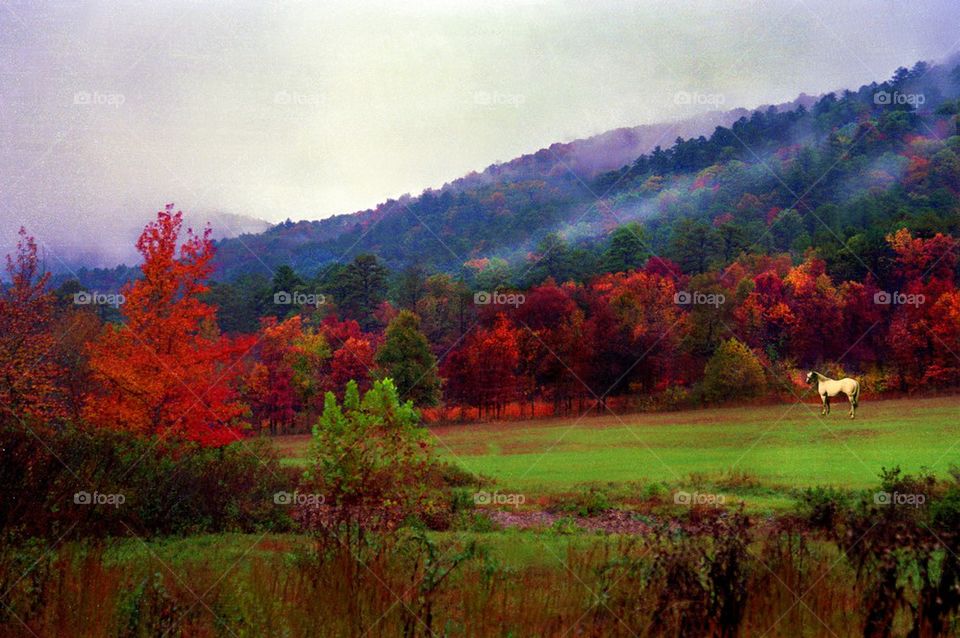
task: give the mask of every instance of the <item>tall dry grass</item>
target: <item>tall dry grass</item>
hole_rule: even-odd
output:
[[[658,537],[597,544],[588,549],[570,549],[557,567],[530,566],[514,570],[497,564],[486,555],[458,546],[428,549],[423,543],[387,544],[366,553],[362,561],[349,551],[322,543],[304,552],[255,552],[233,565],[200,558],[169,568],[155,560],[109,561],[102,546],[69,545],[42,554],[25,578],[19,578],[28,560],[5,558],[0,569],[0,583],[7,592],[0,608],[0,636],[117,637],[201,637],[212,636],[309,638],[379,636],[761,636],[774,637],[862,635],[863,618],[854,575],[831,545],[807,542],[800,533],[780,532],[749,542],[727,529],[728,537],[715,532],[687,538]]]

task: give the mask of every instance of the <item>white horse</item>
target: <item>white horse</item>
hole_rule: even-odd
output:
[[[817,372],[810,371],[806,378],[806,382],[811,385],[816,381],[817,391],[822,400],[823,406],[820,414],[827,416],[830,412],[830,398],[842,392],[847,395],[850,405],[849,417],[854,420],[860,392],[860,385],[856,380],[848,377],[838,380],[831,379]]]

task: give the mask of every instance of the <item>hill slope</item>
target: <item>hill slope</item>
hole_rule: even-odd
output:
[[[269,274],[269,270],[288,263],[300,272],[313,272],[331,262],[343,262],[362,252],[374,252],[394,268],[417,261],[440,270],[456,270],[466,259],[525,250],[573,211],[574,207],[590,195],[589,184],[598,174],[618,168],[659,146],[672,144],[675,139],[703,135],[751,114],[745,109],[712,112],[676,122],[617,129],[568,143],[558,143],[507,162],[495,164],[415,197],[407,196],[385,202],[375,208],[316,221],[286,222],[263,233],[225,240],[218,247],[218,278],[227,279],[250,272]],[[780,111],[813,104],[814,99],[802,94],[796,101],[775,107]]]

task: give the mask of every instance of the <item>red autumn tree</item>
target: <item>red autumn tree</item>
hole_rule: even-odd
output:
[[[947,386],[956,386],[960,381],[960,332],[960,291],[954,290],[942,295],[932,307],[932,333],[935,342],[939,347],[935,350],[932,364],[927,368],[924,378],[924,382],[934,385]]]
[[[275,317],[263,318],[256,361],[247,380],[248,391],[255,420],[261,426],[265,423],[271,434],[283,433],[293,423],[296,411],[299,406],[298,397],[295,388],[292,354],[293,345],[302,334],[301,316],[296,315],[279,324]]]
[[[572,289],[557,286],[552,278],[527,292],[525,303],[517,307],[518,344],[521,368],[524,372],[524,378],[533,381],[533,393],[553,399],[555,413],[572,412],[574,399],[588,393],[584,379],[585,373],[583,369],[587,362],[587,352],[583,345],[583,316],[570,295]]]
[[[733,312],[737,332],[752,349],[772,351],[779,357],[787,356],[789,337],[796,326],[797,320],[787,301],[784,282],[776,271],[769,270],[760,273],[753,280],[753,289]]]
[[[517,398],[519,388],[524,380],[518,372],[519,332],[502,313],[496,316],[493,327],[487,328],[478,328],[469,335],[463,346],[448,356],[443,369],[449,376],[451,387],[447,388],[447,396],[458,402],[476,407],[480,417],[484,413],[495,418],[502,417],[506,406]]]
[[[949,349],[953,327],[951,323],[953,312],[954,273],[957,260],[955,239],[938,233],[930,239],[914,238],[905,228],[885,237],[895,254],[896,271],[899,277],[896,303],[886,305],[890,313],[889,341],[902,390],[914,387],[925,380],[938,384],[949,385],[954,378],[953,365],[944,355],[955,356]],[[940,304],[941,296],[947,298]]]
[[[57,380],[61,373],[53,355],[56,342],[52,329],[54,319],[52,295],[45,289],[49,274],[41,274],[38,264],[36,241],[21,228],[16,257],[7,256],[6,270],[10,280],[9,285],[0,289],[0,412],[11,414],[19,420],[40,423],[64,415],[65,411],[57,389]]]
[[[788,303],[795,321],[790,332],[790,352],[801,365],[812,365],[842,355],[846,346],[839,341],[840,335],[835,327],[841,325],[841,301],[836,288],[826,273],[824,261],[817,259],[810,259],[792,269],[784,280],[788,296]]]
[[[348,382],[352,380],[356,381],[360,392],[366,392],[371,387],[376,349],[369,339],[358,337],[348,337],[341,347],[333,352],[330,362],[330,382],[336,394],[342,396]]]
[[[644,392],[650,392],[661,380],[676,378],[681,368],[680,346],[689,330],[689,316],[674,300],[678,290],[675,278],[643,271],[604,275],[593,282],[593,310],[595,321],[590,329],[593,334],[594,364],[598,370],[606,370],[609,376],[598,378],[593,391],[597,396],[622,392],[632,385]]]
[[[209,228],[201,235],[190,232],[177,250],[183,216],[169,205],[145,228],[136,245],[143,258],[142,277],[124,288],[123,323],[109,327],[90,347],[90,368],[99,389],[87,399],[84,414],[93,425],[151,435],[181,437],[214,447],[238,439],[246,406],[239,400],[234,387],[242,371],[241,358],[251,344],[251,339],[230,340],[217,331],[214,308],[202,301],[214,251]]]

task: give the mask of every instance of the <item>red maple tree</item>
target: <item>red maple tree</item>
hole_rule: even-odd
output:
[[[209,228],[201,235],[188,230],[187,237],[177,249],[183,216],[169,205],[145,228],[136,245],[144,260],[141,268],[143,277],[124,287],[123,323],[109,327],[89,348],[91,372],[99,390],[89,396],[83,414],[94,425],[150,435],[176,436],[211,446],[223,445],[238,438],[247,408],[238,398],[235,385],[243,369],[239,361],[252,344],[252,338],[230,339],[220,334],[215,323],[215,308],[202,301],[214,251]]]

